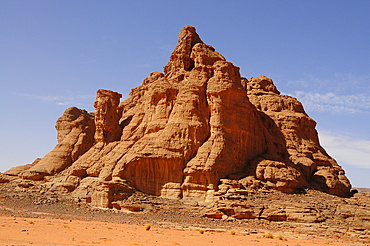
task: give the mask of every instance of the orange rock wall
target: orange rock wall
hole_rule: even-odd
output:
[[[57,120],[58,144],[49,154],[33,165],[17,169],[19,177],[25,179],[49,181],[44,185],[47,189],[72,191],[73,196],[101,207],[118,206],[123,193],[132,190],[126,187],[133,187],[146,193],[172,198],[212,202],[222,188],[221,180],[231,180],[251,189],[275,189],[285,192],[293,192],[305,188],[313,188],[341,196],[348,196],[351,186],[342,169],[325,151],[320,145],[314,122],[305,112],[302,105],[297,99],[279,93],[272,80],[264,76],[247,79],[241,76],[238,68],[228,61],[212,47],[203,43],[193,27],[187,26],[180,32],[178,43],[162,73],[154,72],[144,79],[142,85],[132,89],[128,98],[120,103],[121,94],[107,90],[98,90],[94,115],[76,108],[70,108]]]

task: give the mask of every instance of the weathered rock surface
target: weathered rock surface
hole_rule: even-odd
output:
[[[63,115],[57,120],[56,127],[58,134],[58,143],[53,150],[31,167],[20,173],[19,176],[24,179],[39,180],[43,179],[46,175],[53,175],[62,171],[74,162],[89,149],[93,146],[94,142],[93,138],[95,130],[95,125],[92,116],[86,111],[75,107],[71,107],[65,111]]]
[[[95,110],[95,143],[107,143],[119,140],[121,135],[122,129],[120,125],[119,126],[120,113],[117,109],[122,95],[116,92],[101,89],[97,91],[97,95],[96,100],[94,104]]]
[[[247,79],[241,76],[238,68],[228,61],[211,46],[204,44],[192,26],[186,26],[180,31],[178,43],[162,73],[154,72],[144,79],[142,85],[133,89],[127,99],[120,103],[121,94],[106,90],[98,90],[95,105],[95,115],[76,108],[70,108],[57,120],[58,145],[37,163],[9,173],[38,186],[47,191],[69,193],[78,200],[84,201],[99,207],[120,208],[135,189],[148,194],[222,206],[217,201],[227,193],[237,201],[252,190],[277,190],[289,193],[301,191],[306,188],[315,189],[339,196],[350,196],[350,184],[342,168],[321,148],[315,127],[316,123],[305,112],[302,105],[297,99],[279,93],[272,80],[264,76]],[[234,218],[252,218],[264,216],[254,208],[243,205],[232,210],[225,208],[224,214],[234,213]],[[272,220],[287,220],[294,217],[294,208],[289,215],[278,210],[272,211],[266,216]],[[320,220],[313,215],[312,221]],[[35,181],[43,180],[41,185]]]
[[[330,194],[342,196],[346,196],[350,184],[342,168],[338,165],[334,159],[330,157],[320,145],[317,132],[315,131],[316,122],[306,114],[301,103],[294,98],[285,95],[281,95],[274,85],[271,79],[262,76],[249,79],[251,80],[247,82],[248,93],[248,97],[251,103],[258,109],[261,116],[264,120],[266,127],[275,139],[268,141],[279,147],[276,151],[272,145],[269,149],[274,151],[280,155],[284,163],[267,163],[263,160],[257,164],[256,174],[258,179],[263,180],[267,180],[271,179],[280,181],[276,183],[276,187],[286,189],[297,181],[297,172],[292,170],[292,166],[300,170],[304,177],[304,179],[310,186],[324,191]],[[284,164],[288,164],[289,168],[285,169]],[[286,146],[279,146],[283,143]]]
[[[324,193],[314,190],[307,190],[299,194],[287,194],[276,192],[269,190],[247,190],[237,182],[228,180],[222,180],[222,188],[219,193],[220,198],[212,208],[205,212],[205,217],[229,220],[236,219],[249,219],[301,223],[311,223],[327,225],[329,227],[341,227],[343,232],[356,231],[363,232],[368,235],[370,228],[370,223],[369,196],[362,192],[354,194],[352,198],[342,198]]]

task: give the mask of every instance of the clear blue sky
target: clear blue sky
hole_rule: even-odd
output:
[[[56,145],[55,122],[67,107],[74,106],[92,111],[96,90],[103,88],[121,92],[126,98],[131,88],[141,85],[142,80],[153,71],[162,71],[177,41],[178,33],[184,25],[194,25],[203,41],[213,46],[230,61],[241,68],[242,75],[248,78],[263,75],[271,77],[282,93],[292,95],[302,101],[308,114],[316,121],[322,144],[346,171],[353,185],[359,187],[370,187],[370,1],[317,0],[225,1],[214,0],[210,1],[147,1],[45,0],[22,1],[18,0],[1,0],[0,5],[0,104],[1,110],[0,133],[0,172],[17,165],[31,163],[36,157],[42,157]]]

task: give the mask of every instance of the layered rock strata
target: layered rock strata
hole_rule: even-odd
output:
[[[8,171],[8,174],[27,180],[43,180],[42,187],[48,191],[69,192],[77,199],[102,207],[117,207],[136,189],[148,194],[171,198],[213,203],[229,189],[225,183],[237,183],[240,190],[261,189],[274,189],[289,193],[311,188],[340,196],[349,196],[351,186],[342,168],[321,148],[315,127],[316,123],[305,112],[302,105],[297,99],[279,93],[272,80],[264,76],[247,79],[241,76],[238,68],[228,61],[211,46],[203,43],[193,27],[187,26],[180,31],[178,43],[162,73],[154,72],[144,79],[142,85],[131,90],[129,97],[119,104],[121,94],[106,90],[98,90],[94,114],[75,108],[69,108],[57,122],[58,144],[49,154],[33,165]]]

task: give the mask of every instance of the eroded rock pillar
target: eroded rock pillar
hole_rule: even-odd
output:
[[[101,89],[97,91],[97,95],[96,100],[94,104],[95,110],[95,124],[96,128],[95,135],[95,143],[107,143],[119,140],[122,132],[122,129],[119,124],[120,114],[119,116],[118,107],[122,94],[108,90]]]

